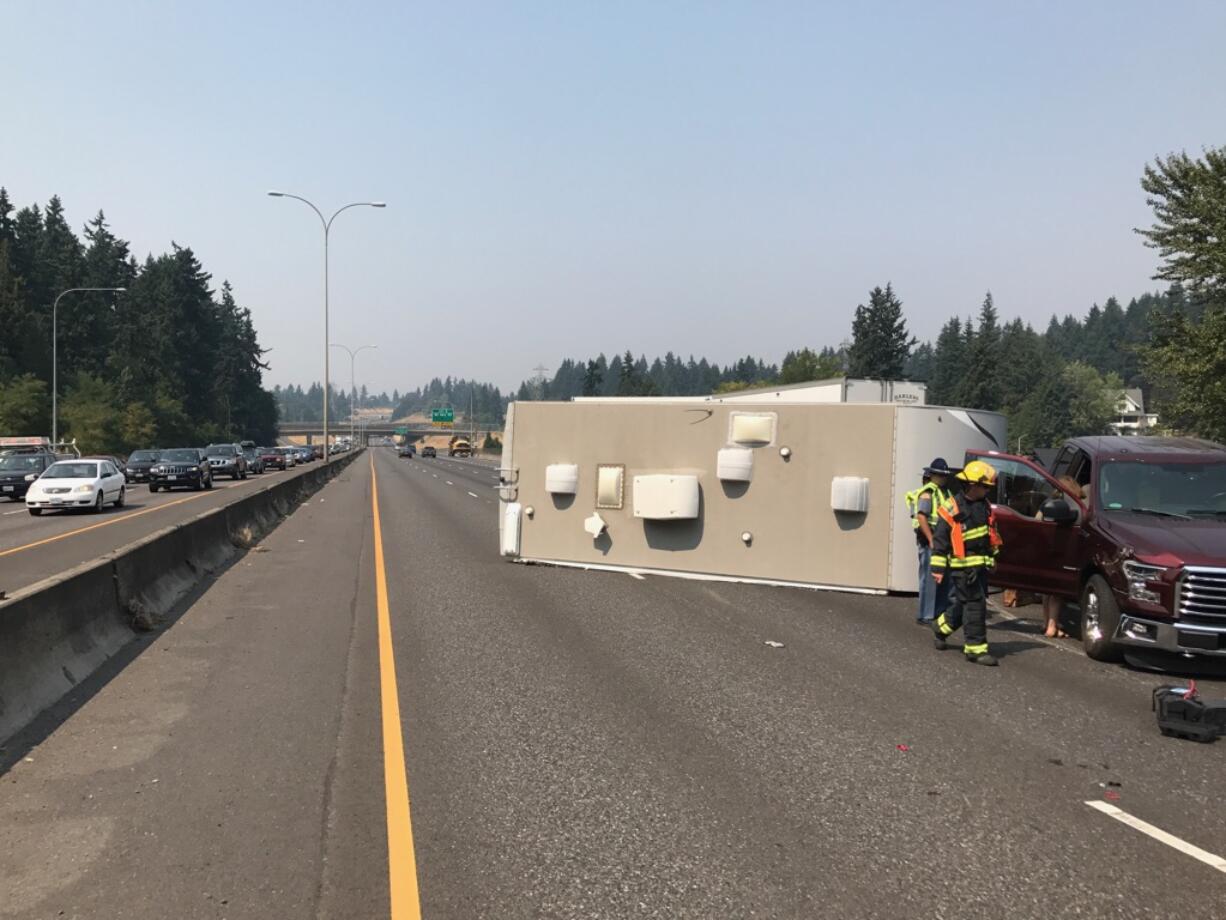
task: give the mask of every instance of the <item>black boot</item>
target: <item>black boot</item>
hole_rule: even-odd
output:
[[[989,653],[983,653],[978,655],[965,655],[967,661],[971,663],[987,666],[994,667],[998,665],[998,660]]]
[[[946,640],[946,636],[942,632],[937,620],[933,620],[931,627],[934,638],[934,649],[941,651],[946,650],[949,646]]]

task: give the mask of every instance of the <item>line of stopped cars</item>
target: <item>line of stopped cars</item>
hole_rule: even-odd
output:
[[[179,488],[209,490],[217,477],[239,480],[274,469],[286,470],[324,457],[322,446],[291,446],[259,447],[252,441],[183,448],[135,450],[125,460],[105,455],[81,456],[75,451],[56,450],[45,438],[0,438],[0,497],[23,502],[34,517],[51,510],[80,509],[101,512],[105,506],[123,507],[130,486],[145,483],[152,493]]]

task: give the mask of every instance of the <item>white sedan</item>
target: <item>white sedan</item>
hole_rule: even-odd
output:
[[[88,507],[99,513],[105,504],[112,503],[117,507],[122,507],[125,500],[125,477],[110,460],[61,460],[50,466],[30,487],[26,495],[26,505],[30,515],[39,516],[43,510]]]

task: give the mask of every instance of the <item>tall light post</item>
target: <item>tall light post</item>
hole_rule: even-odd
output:
[[[333,222],[340,213],[351,208],[364,206],[378,208],[386,207],[385,202],[353,202],[342,207],[326,218],[316,205],[304,197],[280,191],[270,190],[267,194],[272,197],[283,197],[295,199],[309,206],[319,217],[324,233],[324,332],[325,354],[323,398],[323,441],[325,462],[330,457],[329,431],[330,363],[329,334],[329,262],[328,257],[330,230]]]
[[[362,351],[368,349],[377,349],[378,345],[365,345],[361,346],[355,350],[350,349],[345,345],[337,343],[332,343],[332,347],[340,348],[346,351],[349,355],[351,359],[351,396],[350,411],[351,431],[350,438],[351,444],[355,443],[354,432],[354,424],[356,400],[357,395],[356,390],[355,365],[356,355]]]
[[[104,292],[119,293],[126,292],[126,287],[82,287],[69,289],[60,293],[53,302],[52,323],[53,354],[52,407],[52,445],[58,444],[58,322],[58,304],[63,297],[71,293],[92,292]]]

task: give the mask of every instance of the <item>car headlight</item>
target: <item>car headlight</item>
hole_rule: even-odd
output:
[[[83,484],[76,487],[73,491],[79,493],[84,493],[91,492],[95,489],[93,484]]]
[[[1161,599],[1159,593],[1148,586],[1148,582],[1158,581],[1167,570],[1167,567],[1143,563],[1132,560],[1123,563],[1123,569],[1128,585],[1128,595],[1130,599],[1152,604],[1161,604]]]
[[[34,473],[30,473],[32,474],[28,474],[24,477],[24,481],[29,482],[34,482],[38,478],[38,474]]]

